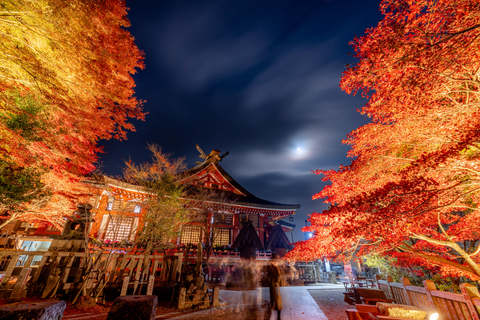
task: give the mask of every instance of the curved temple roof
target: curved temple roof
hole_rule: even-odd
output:
[[[214,195],[211,199],[205,199],[200,201],[217,210],[226,210],[238,212],[257,214],[264,214],[281,217],[295,214],[296,209],[300,207],[298,204],[286,204],[278,203],[259,198],[254,195],[242,186],[221,167],[218,159],[214,159],[205,161],[198,165],[181,173],[179,177],[180,181],[185,184],[191,186],[192,193],[199,189],[208,189],[213,191]],[[100,176],[91,177],[86,182],[93,184],[104,185],[128,192],[140,193],[147,197],[152,194],[142,186],[133,185],[117,179],[102,175]]]
[[[198,187],[204,187],[213,190],[220,195],[223,202],[227,202],[232,204],[265,209],[281,210],[290,211],[294,211],[300,207],[298,204],[286,204],[278,203],[259,198],[254,195],[242,186],[221,167],[218,161],[206,161],[182,173],[181,181],[185,183]]]

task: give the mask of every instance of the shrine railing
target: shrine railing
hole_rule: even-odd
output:
[[[429,280],[424,281],[424,287],[412,286],[408,279],[404,279],[404,283],[398,283],[381,280],[378,281],[378,287],[385,292],[386,297],[391,299],[396,303],[416,306],[428,310],[435,310],[440,313],[440,319],[445,320],[480,320],[480,294],[475,286],[465,283],[460,285],[461,294],[443,291],[437,289],[433,281]]]
[[[169,256],[158,254],[151,255],[122,253],[110,251],[91,251],[88,256],[83,252],[55,251],[40,251],[2,250],[0,254],[0,295],[4,298],[18,298],[27,295],[26,289],[33,290],[35,295],[45,298],[54,297],[57,293],[69,294],[83,286],[91,297],[98,297],[105,287],[115,287],[120,291],[120,295],[145,293],[151,294],[155,283],[173,283],[179,280],[183,259],[183,254],[179,253]]]

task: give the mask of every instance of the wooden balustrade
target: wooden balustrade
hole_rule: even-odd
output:
[[[29,281],[33,283],[38,281],[43,269],[48,266],[54,265],[56,270],[49,273],[58,278],[57,289],[44,297],[54,296],[57,290],[62,290],[68,292],[81,282],[86,289],[92,291],[91,296],[98,296],[105,287],[114,285],[121,286],[126,286],[123,291],[127,292],[140,293],[146,290],[151,292],[155,282],[170,283],[178,282],[183,262],[183,253],[178,253],[165,257],[160,254],[147,255],[141,254],[131,254],[119,252],[98,250],[90,252],[90,259],[87,259],[85,252],[39,251],[2,250],[0,254],[0,290],[5,298],[14,295],[19,295]],[[86,268],[90,268],[88,273],[82,272]]]
[[[406,304],[416,306],[429,311],[435,310],[440,313],[442,320],[480,320],[479,314],[480,308],[480,294],[474,286],[467,284],[461,284],[461,294],[438,290],[432,280],[426,280],[423,287],[412,286],[407,279],[402,283],[396,283],[379,279],[378,284],[379,289],[383,290],[388,298],[390,298],[399,304]]]

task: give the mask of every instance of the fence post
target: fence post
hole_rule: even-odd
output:
[[[466,301],[466,304],[471,315],[473,320],[479,320],[479,316],[475,307],[472,301],[472,298],[480,298],[480,294],[477,288],[471,284],[467,283],[461,283],[460,286],[461,292],[464,297]]]
[[[313,271],[313,279],[315,283],[318,282],[317,273],[317,272],[316,268],[315,263],[312,262],[311,264]]]
[[[28,279],[32,269],[27,267],[22,269],[15,284],[12,292],[10,296],[11,299],[18,299],[23,297],[26,295],[26,291]]]
[[[378,274],[376,274],[375,277],[376,285],[378,289],[380,289],[379,282],[380,279],[381,281],[381,276]]]
[[[11,275],[17,263],[19,255],[17,254],[13,254],[12,256],[11,254],[11,259],[5,271],[5,273],[2,280],[1,285],[5,285],[8,282]]]
[[[387,287],[388,297],[386,297],[392,300],[397,303],[399,302],[395,301],[395,297],[394,297],[392,289],[390,283],[393,282],[393,278],[391,276],[387,276],[387,281],[386,279],[387,285]]]
[[[436,290],[437,290],[435,283],[431,280],[424,280],[423,283],[424,287],[426,290],[426,292],[427,298],[430,303],[432,308],[434,308],[436,307],[431,294],[431,291]]]
[[[177,264],[175,272],[175,278],[172,280],[179,281],[180,281],[182,269],[183,263],[183,253],[175,253],[176,256],[178,256]]]
[[[66,282],[67,283],[71,268],[72,268],[73,263],[75,259],[75,255],[74,254],[70,254],[68,257],[69,259],[64,270],[64,274],[63,276],[62,283],[65,287]]]
[[[140,276],[142,272],[143,263],[145,258],[144,257],[146,256],[142,255],[138,260],[137,266],[136,267],[136,271],[134,281],[134,294],[136,294],[140,281]]]
[[[410,286],[411,284],[410,280],[408,278],[404,277],[402,280],[403,288],[406,304],[411,305],[411,302],[409,294],[406,288],[406,286]]]
[[[219,287],[215,286],[213,289],[212,306],[214,307],[218,307],[220,306],[219,299]]]
[[[123,279],[121,291],[120,296],[126,296],[128,288],[129,282],[130,277],[129,276],[125,276]]]
[[[153,274],[149,276],[148,284],[147,289],[146,295],[152,295],[153,293],[155,277]]]

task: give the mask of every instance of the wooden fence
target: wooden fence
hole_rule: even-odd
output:
[[[296,270],[297,270],[299,275],[299,279],[305,281],[303,282],[308,282],[312,283],[324,281],[323,277],[321,276],[325,273],[321,272],[321,268],[317,263],[313,262],[297,262],[295,265]]]
[[[441,316],[441,320],[480,320],[480,295],[476,287],[466,283],[461,285],[461,294],[442,291],[437,289],[433,281],[429,280],[424,281],[424,287],[412,286],[408,279],[404,279],[403,283],[396,283],[383,280],[378,280],[378,287],[385,292],[387,298],[392,299],[395,303],[411,305],[420,307],[426,310],[435,310],[439,312]]]
[[[121,287],[121,295],[146,293],[151,294],[155,284],[173,283],[179,280],[183,259],[183,253],[177,253],[171,256],[157,255],[143,255],[109,251],[98,251],[90,252],[88,257],[84,252],[52,251],[39,251],[1,250],[0,255],[0,293],[3,298],[17,298],[27,295],[26,288],[32,291],[32,286],[37,286],[35,294],[45,298],[53,297],[58,293],[68,294],[83,288],[91,297],[97,297],[101,295],[106,287]]]

